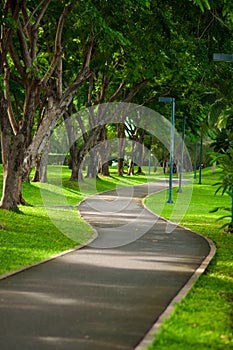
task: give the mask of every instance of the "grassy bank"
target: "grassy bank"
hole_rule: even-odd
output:
[[[224,350],[233,348],[233,337],[232,333],[233,319],[233,235],[225,232],[221,229],[223,222],[216,221],[217,218],[225,214],[224,212],[210,213],[210,210],[218,206],[230,206],[230,200],[228,196],[214,195],[215,189],[213,185],[218,178],[218,174],[212,174],[210,170],[206,169],[203,173],[202,184],[194,183],[191,203],[181,223],[183,225],[210,238],[215,244],[217,248],[217,253],[208,268],[205,274],[201,276],[185,299],[180,303],[176,305],[173,313],[164,323],[156,337],[154,343],[147,349],[154,350],[190,350],[194,349],[203,350],[211,349],[216,350]],[[146,204],[152,211],[157,212],[159,200],[164,200],[164,194],[160,193],[152,196],[146,200]],[[165,204],[162,212],[162,216],[169,218],[171,214],[172,204]],[[175,202],[177,194],[177,190],[173,189],[173,196]],[[190,184],[183,186],[183,191],[185,191]]]

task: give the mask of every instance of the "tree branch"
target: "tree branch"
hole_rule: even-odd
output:
[[[115,100],[121,95],[123,87],[125,86],[125,82],[122,82],[117,89],[109,99],[109,102],[113,102]]]
[[[44,15],[44,14],[48,7],[51,1],[52,0],[47,0],[47,2],[44,6],[33,27],[38,28],[40,22]],[[32,17],[33,17],[40,7],[46,0],[41,0],[41,2],[39,3],[31,14],[24,26],[24,31],[28,26],[29,24]]]
[[[144,80],[140,83],[131,91],[130,92],[123,100],[123,102],[130,102],[135,95],[149,82],[149,79],[146,79]]]
[[[86,107],[90,107],[92,103],[92,94],[94,86],[94,83],[93,72],[90,77],[88,91],[88,95],[87,100]]]
[[[107,90],[110,80],[110,78],[103,74],[102,81],[102,86],[99,99],[98,103],[103,103],[106,95]]]
[[[20,60],[13,44],[12,40],[10,38],[9,43],[9,48],[10,54],[16,68],[21,76],[23,77],[25,76],[25,72],[23,67],[20,62]]]
[[[88,48],[87,52],[82,69],[80,71],[77,75],[74,81],[66,90],[63,95],[63,99],[66,99],[71,93],[75,92],[80,85],[87,79],[91,76],[92,73],[91,72],[89,69],[90,62],[92,54],[92,52],[94,44],[95,43],[91,42]]]
[[[18,133],[19,129],[16,121],[15,118],[12,106],[11,99],[10,89],[9,85],[10,71],[6,64],[4,66],[4,85],[5,89],[4,92],[5,98],[7,102],[7,107],[8,117],[13,131],[15,135]]]
[[[53,73],[60,59],[61,59],[62,49],[61,41],[62,33],[65,21],[66,18],[73,8],[74,7],[74,3],[72,3],[67,6],[66,5],[59,19],[56,32],[54,50],[54,54],[49,68],[44,76],[41,81],[41,84],[46,85],[49,79]]]
[[[18,29],[19,39],[21,46],[22,50],[22,54],[24,62],[26,68],[30,68],[32,64],[32,61],[29,52],[28,47],[25,36],[23,30],[22,25],[19,19],[18,19],[17,23],[18,25]]]

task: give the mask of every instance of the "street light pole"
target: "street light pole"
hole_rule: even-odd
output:
[[[152,141],[152,135],[150,135],[149,149],[149,153],[148,168],[148,173],[150,176],[151,161],[151,155]]]
[[[184,144],[185,132],[186,122],[186,118],[184,117],[182,117],[182,142],[181,155],[181,159],[179,171],[179,187],[177,192],[180,193],[182,192],[182,182],[183,166],[184,150]]]
[[[199,175],[199,180],[198,184],[202,184],[202,166],[203,150],[203,138],[201,134],[200,147],[200,160]]]
[[[194,153],[194,179],[196,179],[197,175],[196,177],[197,162],[197,149],[198,141],[196,138]]]
[[[170,162],[169,167],[170,165],[169,180],[169,195],[168,202],[166,203],[173,204],[172,195],[172,184],[173,170],[173,166],[174,148],[174,139],[175,121],[175,98],[167,97],[159,97],[159,102],[167,102],[172,104],[171,119],[171,127],[170,146]]]

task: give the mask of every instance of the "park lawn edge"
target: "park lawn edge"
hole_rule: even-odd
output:
[[[205,228],[205,224],[201,225],[197,222],[189,222],[190,218],[188,217],[183,219],[181,225],[213,241],[216,247],[216,253],[204,273],[196,280],[187,294],[179,303],[175,304],[171,311],[159,326],[154,333],[153,339],[146,349],[151,350],[190,350],[195,349],[204,350],[208,349],[219,350],[233,349],[233,336],[232,332],[233,316],[233,266],[232,262],[233,234],[222,231],[221,224],[211,219],[211,226],[216,225],[216,230],[209,232]],[[146,205],[151,211],[157,213],[151,202],[156,202],[161,194],[153,194],[144,201]],[[203,187],[213,192],[212,186],[215,181],[213,179],[209,185],[210,179],[204,179],[204,183]],[[170,211],[165,208],[164,213],[165,220],[169,220]],[[228,202],[227,197],[221,197],[214,197],[224,203]],[[199,184],[194,184],[194,191],[200,190]],[[174,197],[176,189],[173,189]]]
[[[98,180],[89,181],[85,181],[81,191],[78,185],[78,182],[70,181],[70,169],[66,166],[62,167],[62,188],[57,181],[61,167],[53,166],[49,166],[49,183],[42,184],[38,183],[23,183],[23,193],[24,197],[29,204],[25,206],[19,206],[19,212],[0,210],[0,223],[2,228],[0,230],[0,278],[6,278],[7,275],[15,273],[25,269],[52,259],[62,253],[86,245],[96,237],[96,232],[80,215],[77,207],[80,202],[94,193],[110,190],[119,187],[139,184],[147,181],[146,175],[131,177],[125,175],[123,178],[116,175],[117,169],[112,169],[113,176],[109,177],[100,176]],[[44,205],[43,193],[47,196],[50,205],[55,206],[63,201],[65,196],[67,208],[59,208],[49,209],[51,215],[51,210],[56,210],[62,217],[62,224],[66,232],[67,221],[70,223],[70,218],[67,220],[63,217],[67,215],[67,210],[72,210],[76,212],[78,220],[72,216],[74,226],[78,223],[81,233],[77,240],[70,239],[69,235],[64,235],[56,226],[56,211],[51,220],[55,220],[55,226],[51,221]],[[2,166],[0,166],[0,187],[2,180]]]

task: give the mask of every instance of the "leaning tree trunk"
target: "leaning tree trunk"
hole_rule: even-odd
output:
[[[63,112],[59,109],[57,104],[53,97],[49,99],[47,109],[46,117],[42,119],[42,121],[38,127],[35,133],[31,142],[27,148],[24,159],[23,166],[23,174],[22,176],[23,182],[28,182],[30,174],[33,168],[36,163],[38,155],[42,153],[45,147],[51,136],[52,132],[60,118]]]

